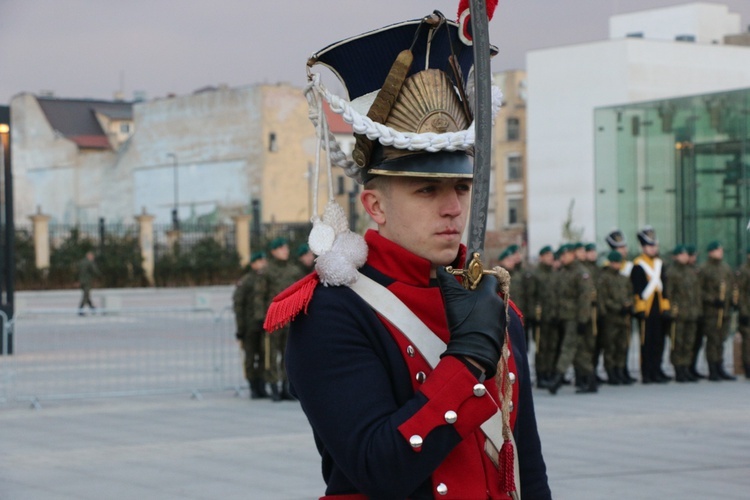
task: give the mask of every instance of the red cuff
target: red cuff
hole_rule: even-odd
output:
[[[451,356],[445,356],[427,378],[419,390],[428,398],[428,402],[398,428],[403,437],[410,443],[414,451],[420,451],[422,442],[432,430],[441,425],[453,425],[462,439],[469,435],[498,410],[496,403],[486,389],[460,360]]]

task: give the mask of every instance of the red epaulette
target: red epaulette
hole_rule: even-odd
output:
[[[265,331],[272,332],[284,326],[289,323],[302,311],[306,312],[313,295],[314,289],[320,283],[316,270],[299,280],[277,295],[272,301],[267,311],[263,327]]]

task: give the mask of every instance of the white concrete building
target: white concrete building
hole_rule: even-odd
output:
[[[581,230],[583,241],[595,241],[602,250],[605,235],[595,234],[594,201],[594,108],[656,99],[750,87],[750,48],[724,44],[724,36],[740,32],[740,19],[723,5],[699,2],[679,6],[613,16],[610,23],[610,38],[604,41],[532,51],[527,56],[528,91],[528,230],[530,255],[535,254],[544,244],[558,245],[564,241],[562,228],[568,218],[568,210],[572,203],[572,226]],[[636,244],[635,235],[626,235],[632,244]],[[641,226],[650,221],[638,221]]]

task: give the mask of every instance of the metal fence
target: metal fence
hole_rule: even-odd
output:
[[[183,392],[199,399],[202,392],[228,390],[240,391],[246,388],[242,369],[242,354],[234,337],[234,317],[229,307],[217,313],[210,309],[190,308],[145,308],[139,309],[102,310],[93,315],[79,316],[77,310],[23,310],[9,321],[4,321],[3,336],[3,353],[12,346],[12,354],[0,357],[0,403],[8,404],[22,402],[38,407],[46,400],[174,393]]]

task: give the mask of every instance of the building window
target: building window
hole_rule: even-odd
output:
[[[128,134],[130,131],[130,123],[126,122],[122,122],[124,123],[120,123],[119,129],[121,134]]]
[[[522,223],[523,219],[523,200],[519,199],[509,199],[507,203],[508,203],[507,215],[508,225],[514,225]]]
[[[507,141],[516,141],[520,139],[520,123],[518,118],[507,118]]]
[[[522,157],[519,155],[516,155],[507,157],[507,181],[517,181],[523,179],[523,172]]]
[[[269,143],[268,150],[271,152],[276,152],[278,149],[276,134],[272,132],[269,135]]]
[[[345,194],[345,177],[343,176],[338,176],[337,179],[337,195],[341,195]]]

